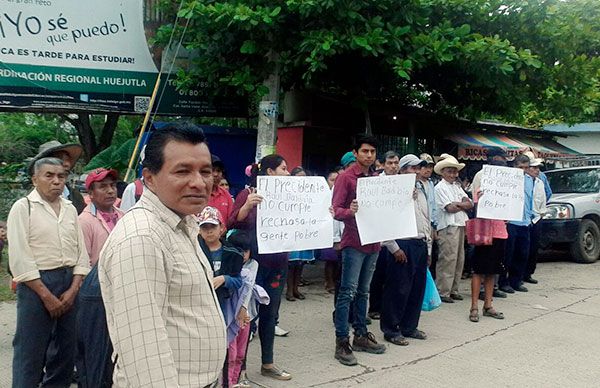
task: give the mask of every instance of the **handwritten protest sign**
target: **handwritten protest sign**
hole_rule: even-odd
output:
[[[403,174],[399,175],[359,178],[357,182],[357,198],[359,209],[355,216],[362,245],[400,238],[413,237],[417,235],[417,231],[413,195],[415,184],[415,174]]]
[[[265,199],[258,205],[257,214],[257,231],[258,249],[261,254],[326,248],[333,247],[333,219],[329,211],[331,204],[331,192],[324,177],[276,176],[258,176],[257,181],[257,193]]]
[[[524,196],[524,173],[521,169],[498,166],[485,165],[482,170],[481,185],[482,194],[479,200],[477,210],[477,217],[480,218],[513,221],[519,221],[523,219]]]

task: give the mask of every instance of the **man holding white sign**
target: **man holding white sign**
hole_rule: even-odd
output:
[[[345,226],[340,245],[342,250],[342,270],[340,288],[335,311],[336,350],[335,356],[342,364],[350,366],[358,364],[352,350],[378,354],[385,353],[385,346],[377,343],[372,333],[367,332],[366,321],[367,307],[369,288],[380,247],[379,243],[363,245],[359,236],[355,217],[359,209],[357,198],[357,184],[358,178],[372,176],[370,169],[376,158],[376,152],[377,140],[372,136],[361,135],[357,137],[353,152],[356,158],[356,163],[339,175],[336,181],[333,194],[333,202],[334,217],[338,220],[343,221]],[[355,334],[352,346],[350,346],[348,325],[350,305],[354,302],[354,317],[353,322]]]
[[[413,216],[416,220],[417,232],[415,237],[389,241],[384,244],[389,252],[385,257],[387,259],[380,325],[386,341],[402,346],[408,345],[407,337],[425,340],[427,335],[418,328],[422,304],[425,291],[428,257],[431,251],[432,229],[424,183],[419,179],[414,186],[414,197]],[[420,159],[416,155],[409,154],[402,157],[399,164],[401,174],[415,176],[427,162]]]

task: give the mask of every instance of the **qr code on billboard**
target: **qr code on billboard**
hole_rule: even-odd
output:
[[[139,96],[135,96],[134,99],[134,111],[137,112],[145,112],[148,110],[150,102],[150,97]]]

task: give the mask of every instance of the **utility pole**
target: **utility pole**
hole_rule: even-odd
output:
[[[274,72],[265,80],[264,84],[269,90],[268,94],[263,97],[259,104],[258,115],[257,141],[256,152],[256,160],[257,162],[265,156],[275,153],[275,147],[277,136],[277,120],[279,112],[279,99],[280,83],[278,54],[270,53],[269,58],[276,63]]]

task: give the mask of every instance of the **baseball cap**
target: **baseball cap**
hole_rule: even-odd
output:
[[[206,206],[201,212],[198,216],[198,222],[199,226],[206,224],[221,225],[225,225],[221,212],[215,208],[210,206]]]
[[[224,169],[224,164],[222,160],[216,155],[215,154],[211,154],[211,163],[213,167],[217,167],[223,169]]]
[[[428,162],[417,157],[416,155],[412,154],[409,154],[405,155],[400,159],[399,164],[400,168],[403,168],[409,166],[413,166],[426,165],[429,163]]]
[[[423,153],[420,155],[420,159],[428,163],[427,164],[427,165],[431,164],[435,164],[433,157],[429,154],[427,153]]]
[[[353,153],[352,151],[348,151],[342,156],[341,161],[341,165],[344,167],[353,162],[356,162],[356,158]]]
[[[87,177],[85,181],[85,186],[86,190],[89,190],[92,183],[99,182],[103,180],[109,176],[118,181],[118,172],[115,170],[110,170],[103,168],[99,168],[88,173]]]

